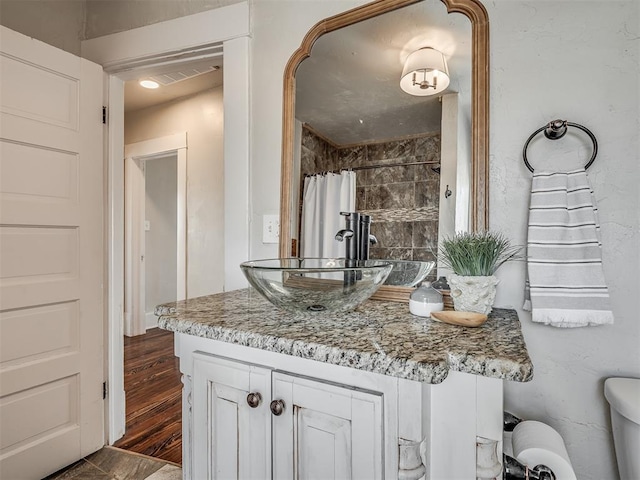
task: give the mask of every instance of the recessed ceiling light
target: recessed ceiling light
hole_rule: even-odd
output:
[[[142,87],[149,89],[155,89],[159,87],[159,84],[156,82],[151,80],[145,79],[147,80],[140,80],[139,83]]]

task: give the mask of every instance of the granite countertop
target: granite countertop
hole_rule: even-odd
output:
[[[508,380],[524,382],[532,378],[533,368],[524,340],[517,314],[514,310],[494,309],[486,323],[476,328],[461,327],[442,323],[410,314],[408,304],[369,300],[351,312],[335,314],[319,313],[290,313],[279,310],[252,289],[243,289],[229,292],[160,305],[155,310],[160,328],[172,331],[304,358],[407,379],[436,384],[442,382],[451,370]]]

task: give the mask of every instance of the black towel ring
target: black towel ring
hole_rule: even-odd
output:
[[[544,131],[544,135],[549,139],[554,140],[560,139],[566,134],[568,127],[575,127],[585,132],[590,138],[593,144],[593,153],[590,159],[584,167],[586,171],[593,163],[596,157],[598,149],[597,140],[591,131],[585,127],[581,125],[563,120],[557,120],[552,121],[535,131],[526,141],[523,150],[523,155],[524,163],[531,172],[534,172],[534,170],[528,161],[526,152],[529,144],[535,136]]]

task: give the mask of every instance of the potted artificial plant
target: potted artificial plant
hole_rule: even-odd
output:
[[[498,280],[494,275],[495,271],[503,264],[510,260],[520,258],[521,247],[512,245],[510,241],[502,234],[494,232],[474,232],[470,233],[459,233],[451,237],[447,237],[441,242],[439,258],[443,266],[451,270],[453,274],[447,277],[455,310],[488,314],[491,310],[495,297]]]

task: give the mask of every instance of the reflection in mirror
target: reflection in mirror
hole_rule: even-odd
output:
[[[305,250],[312,244],[328,244],[345,220],[336,217],[340,210],[353,209],[373,216],[371,230],[378,242],[370,248],[371,257],[407,260],[433,260],[439,239],[456,231],[486,227],[486,142],[488,127],[478,122],[486,113],[487,59],[486,12],[477,0],[430,0],[418,1],[389,0],[365,6],[321,22],[312,29],[290,61],[285,74],[285,93],[281,211],[281,256],[345,256],[339,252]],[[406,59],[411,53],[429,46],[442,53],[448,65],[450,83],[444,91],[428,96],[409,95],[400,88],[400,79]],[[320,220],[321,208],[326,202],[322,199],[303,216],[304,186],[336,178],[343,169],[355,178],[355,187],[343,207],[338,195],[332,218]],[[324,233],[312,233],[307,224],[326,227]]]
[[[371,232],[378,242],[370,247],[371,258],[384,259],[434,261],[440,237],[468,228],[471,53],[471,23],[462,15],[449,15],[440,0],[420,2],[349,26],[324,35],[315,42],[310,56],[301,63],[296,73],[296,120],[300,129],[300,162],[299,166],[301,215],[293,215],[294,222],[299,218],[299,253],[303,257],[344,257],[344,245],[331,238],[344,225],[339,211],[354,209],[372,216]],[[419,89],[420,97],[401,90],[400,80],[405,62],[411,54],[427,47],[442,52],[448,66],[449,86],[434,96],[426,89]],[[355,181],[355,189],[344,189],[339,174],[344,169]]]

